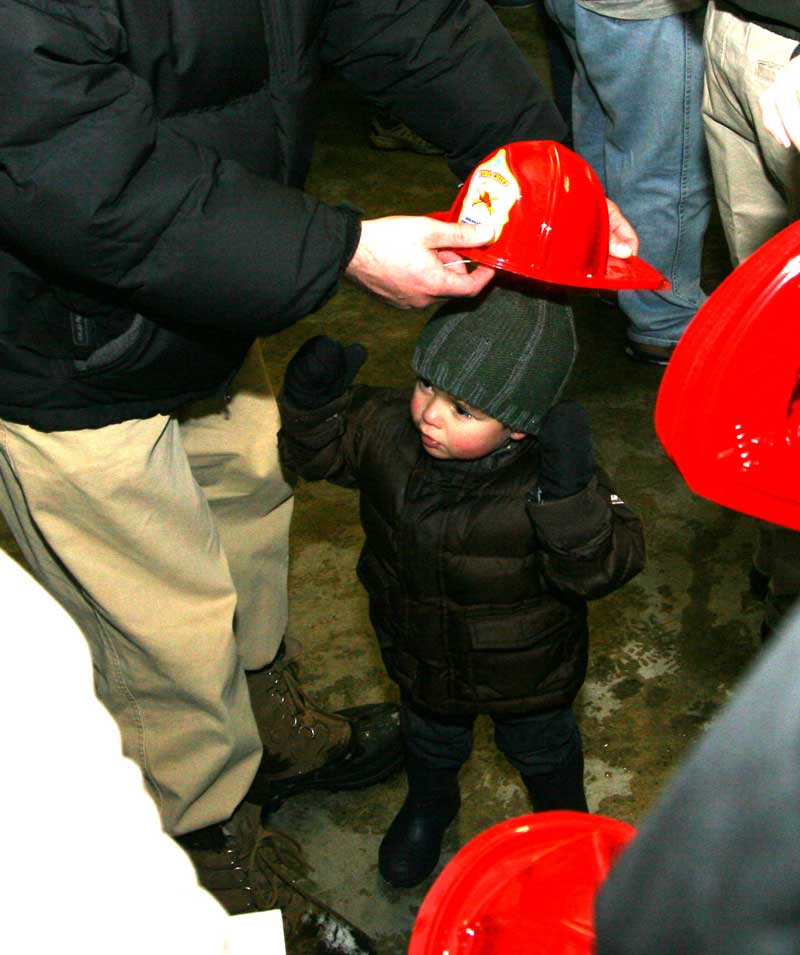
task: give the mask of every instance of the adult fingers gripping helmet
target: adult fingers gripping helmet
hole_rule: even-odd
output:
[[[660,273],[637,256],[619,258],[609,255],[609,221],[604,189],[590,165],[573,151],[555,141],[519,141],[502,146],[484,159],[467,178],[448,213],[434,213],[435,218],[479,224],[492,223],[496,238],[491,245],[459,251],[472,261],[546,282],[578,287],[616,289],[669,289],[669,281]]]
[[[692,491],[726,507],[800,531],[800,387],[800,339],[797,318],[800,308],[800,223],[795,223],[776,235],[744,261],[716,288],[685,330],[664,373],[655,408],[655,430],[665,450]]]

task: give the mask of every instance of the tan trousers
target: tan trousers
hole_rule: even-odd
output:
[[[758,99],[780,70],[787,65],[797,43],[740,18],[726,8],[724,3],[710,2],[707,14],[704,35],[706,68],[703,115],[716,195],[723,227],[733,263],[737,266],[756,249],[800,215],[800,156],[796,150],[783,148],[762,126]]]
[[[277,461],[278,413],[258,346],[253,347],[237,379],[230,402],[193,405],[180,419],[161,416],[91,430],[45,433],[21,425],[0,421],[0,507],[35,576],[73,616],[90,642],[97,692],[121,728],[124,752],[140,764],[167,831],[177,835],[226,819],[248,790],[260,760],[261,745],[249,701],[244,669],[256,669],[273,661],[286,628],[288,536],[293,501]],[[47,707],[49,701],[31,699],[31,705]]]
[[[788,64],[797,43],[738,17],[722,3],[710,2],[704,32],[706,71],[703,110],[706,135],[720,215],[733,265],[737,265],[789,223],[800,218],[800,155],[796,149],[783,147],[763,128],[758,99],[780,70]],[[757,569],[771,577],[771,591],[776,596],[800,594],[800,533],[759,520],[756,525],[756,543],[753,561]]]

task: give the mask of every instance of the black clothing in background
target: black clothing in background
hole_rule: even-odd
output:
[[[800,3],[783,0],[739,0],[726,5],[746,19],[756,23],[765,28],[784,36],[800,41]]]

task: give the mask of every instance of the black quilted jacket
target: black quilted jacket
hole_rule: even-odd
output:
[[[800,40],[800,4],[793,2],[787,3],[786,0],[736,0],[730,4],[733,9],[747,19],[759,24],[768,29],[792,39]]]
[[[408,119],[425,136],[445,146],[453,172],[462,177],[490,150],[512,139],[561,138],[563,125],[539,80],[483,0],[0,0],[0,416],[45,430],[92,427],[171,410],[195,397],[223,390],[255,336],[273,333],[319,308],[334,291],[359,239],[360,223],[354,211],[327,206],[302,192],[317,123],[317,94],[324,67],[336,70],[356,88]]]
[[[607,476],[600,470],[585,490],[567,499],[540,504],[529,502],[528,495],[537,485],[539,446],[533,437],[478,461],[439,461],[426,454],[409,415],[409,393],[358,385],[349,395],[314,412],[300,413],[282,400],[283,427],[278,438],[285,466],[308,480],[325,479],[360,489],[361,518],[366,537],[357,572],[369,594],[371,618],[389,674],[418,706],[439,714],[516,713],[571,703],[584,680],[587,661],[586,601],[610,593],[637,574],[645,563],[641,523],[611,490]]]

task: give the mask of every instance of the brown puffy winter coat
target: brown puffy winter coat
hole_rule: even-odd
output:
[[[641,523],[611,490],[607,477],[600,469],[584,491],[563,500],[537,504],[528,497],[537,484],[539,449],[534,437],[474,461],[444,461],[431,458],[424,450],[409,414],[409,393],[357,385],[348,395],[313,412],[299,412],[282,401],[283,426],[279,439],[283,463],[306,480],[324,479],[360,490],[361,518],[366,537],[358,566],[358,576],[370,595],[370,613],[388,672],[414,704],[437,714],[518,713],[572,703],[585,677],[588,647],[585,601],[609,594],[637,574],[645,563]]]

